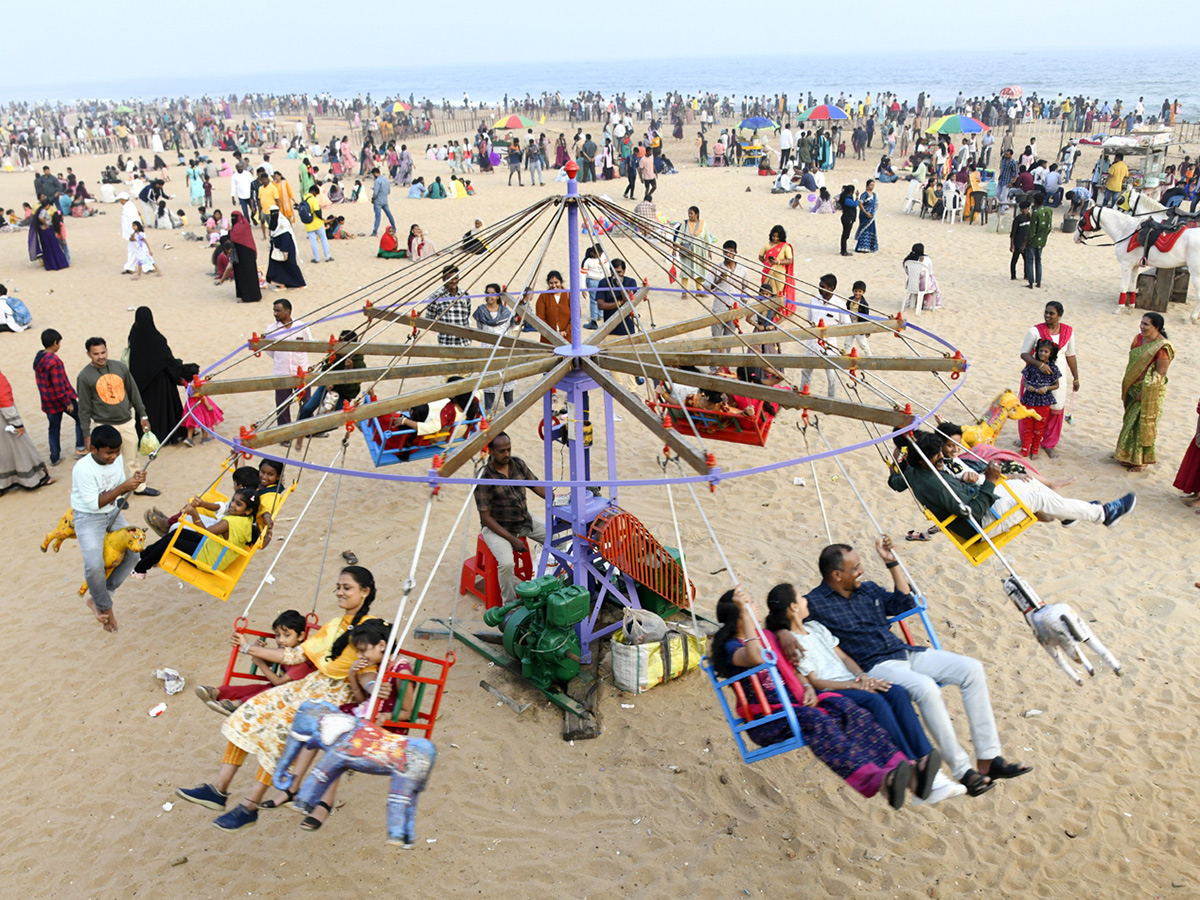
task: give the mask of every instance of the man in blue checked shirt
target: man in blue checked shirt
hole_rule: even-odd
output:
[[[876,540],[876,551],[892,575],[893,586],[890,591],[873,582],[863,580],[864,566],[857,552],[847,544],[832,544],[821,552],[818,566],[824,582],[807,594],[810,616],[825,626],[839,639],[840,647],[870,675],[905,687],[919,708],[926,725],[955,776],[973,797],[990,789],[996,779],[1017,777],[1031,771],[1031,767],[1003,759],[983,665],[976,660],[954,653],[906,644],[892,633],[886,620],[915,606],[908,581],[894,554],[891,539],[885,535]],[[938,683],[958,685],[967,714],[977,758],[976,767],[958,741]]]

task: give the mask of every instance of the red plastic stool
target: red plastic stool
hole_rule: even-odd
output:
[[[496,560],[481,534],[477,541],[477,547],[475,556],[464,561],[460,580],[460,595],[471,594],[484,601],[486,610],[503,605],[496,566]],[[522,552],[514,552],[514,573],[517,581],[527,581],[533,577],[532,562],[527,540],[520,538],[526,549]],[[478,582],[479,578],[483,580],[482,590]]]

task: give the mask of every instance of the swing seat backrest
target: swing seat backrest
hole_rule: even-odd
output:
[[[699,435],[710,439],[761,447],[765,446],[773,418],[763,422],[760,417],[749,417],[741,413],[722,413],[697,409],[689,406],[685,411],[680,405],[655,401],[647,401],[651,410],[661,415],[671,415],[673,428],[681,435],[694,436]]]
[[[239,547],[193,523],[184,526],[181,520],[180,526],[172,534],[171,541],[159,564],[163,570],[223,601],[228,600],[249,563],[262,545],[264,535],[260,534],[258,540],[246,548]],[[176,548],[177,539],[184,527],[204,535],[207,541],[215,541],[223,547],[223,555],[232,554],[233,560],[222,569],[206,566]],[[286,501],[297,487],[294,481],[279,498],[274,508],[273,517],[277,519]],[[227,498],[215,489],[211,489],[203,495],[203,499],[221,503]]]
[[[1007,491],[1016,504],[984,529],[997,549],[1003,547],[1037,522],[1036,516],[1032,512],[1009,487],[1006,479],[1001,478],[997,485]],[[975,567],[994,555],[992,548],[977,531],[966,539],[949,528],[959,518],[956,514],[940,520],[927,509],[923,507],[927,519],[935,523],[938,528]]]
[[[749,764],[805,746],[794,708],[786,691],[781,692],[781,709],[755,715],[747,699],[745,686],[749,685],[759,709],[770,710],[758,674],[764,671],[771,672],[776,684],[781,680],[771,664],[764,663],[726,679],[718,677],[708,656],[700,662],[717,695],[728,725],[735,740],[744,763]],[[780,741],[761,747],[748,743],[745,733],[751,729],[786,718],[790,726],[791,734]],[[734,703],[732,707],[726,691],[733,695]]]
[[[389,668],[387,676],[391,680],[395,699],[394,707],[390,713],[377,719],[377,725],[388,731],[404,734],[416,732],[419,736],[431,739],[439,711],[449,671],[457,659],[452,650],[443,659],[400,648],[397,661]],[[414,691],[411,713],[405,718],[402,712],[405,700]]]

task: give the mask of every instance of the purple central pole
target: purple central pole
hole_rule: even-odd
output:
[[[565,503],[555,505],[552,492],[547,492],[546,515],[548,537],[539,566],[539,574],[544,574],[551,557],[561,566],[570,569],[571,583],[585,587],[593,596],[592,612],[588,619],[576,626],[581,640],[583,662],[591,661],[591,643],[620,627],[620,623],[597,628],[596,623],[600,608],[607,596],[626,606],[640,608],[635,586],[628,584],[622,594],[603,570],[605,565],[586,536],[595,518],[616,502],[616,491],[611,486],[607,497],[577,483],[592,480],[590,447],[587,443],[585,421],[602,410],[589,408],[588,393],[599,386],[577,367],[559,382],[559,388],[566,396],[569,419],[556,426],[551,423],[554,412],[551,391],[545,394],[543,402],[545,429],[544,445],[546,478],[550,479],[555,459],[555,442],[566,439],[571,481],[575,482]],[[582,342],[582,310],[580,286],[579,213],[576,162],[568,161],[564,168],[568,176],[567,202],[571,333],[571,343],[555,347],[553,352],[565,358],[577,359],[598,353],[600,347]],[[616,461],[613,403],[606,394],[602,413],[605,420],[604,436],[608,444],[609,479],[614,478]]]
[[[568,174],[567,199],[569,266],[571,337],[571,347],[572,355],[579,356],[581,351],[581,331],[582,321],[580,311],[580,265],[578,236],[579,232],[579,213],[577,200],[578,194],[578,187],[576,179],[577,166],[572,159],[565,168]]]

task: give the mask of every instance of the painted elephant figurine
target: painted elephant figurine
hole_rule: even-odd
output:
[[[361,721],[326,701],[305,701],[294,715],[288,740],[273,776],[274,787],[289,791],[295,779],[288,770],[301,749],[324,749],[324,755],[305,780],[294,801],[296,807],[306,813],[311,812],[331,784],[346,770],[392,776],[387,805],[388,842],[409,849],[413,846],[418,795],[425,789],[436,758],[435,746],[429,740],[384,732],[373,724]]]

